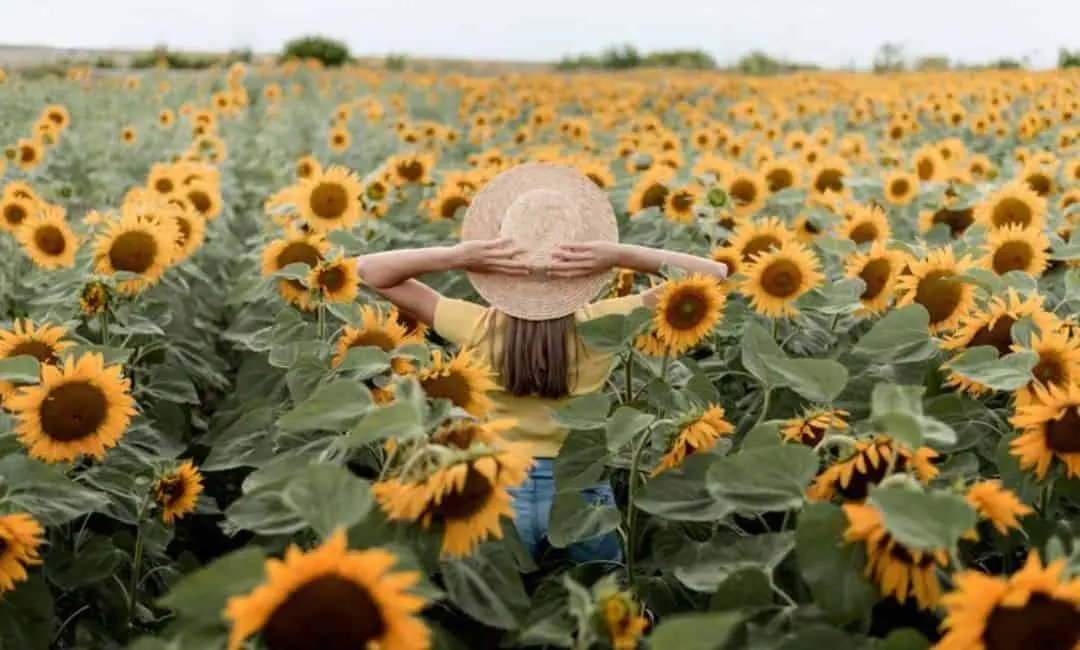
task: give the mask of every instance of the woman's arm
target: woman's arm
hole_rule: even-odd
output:
[[[358,273],[365,284],[403,310],[409,312],[422,322],[430,326],[434,323],[435,310],[442,295],[414,278],[425,274],[455,270],[465,270],[481,273],[499,273],[511,275],[526,275],[531,270],[516,259],[522,250],[508,240],[499,240],[462,242],[454,246],[405,249],[375,253],[358,257],[355,262]]]
[[[711,259],[683,253],[635,245],[606,242],[583,242],[563,245],[553,252],[554,261],[548,273],[555,277],[579,277],[619,267],[647,274],[659,274],[662,266],[667,265],[681,270],[689,274],[701,274],[721,280],[726,278],[728,270],[726,265]]]

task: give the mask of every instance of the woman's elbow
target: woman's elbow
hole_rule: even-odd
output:
[[[356,270],[359,277],[363,283],[375,289],[384,288],[385,280],[379,272],[377,268],[373,268],[369,261],[361,257],[356,259],[355,266]]]

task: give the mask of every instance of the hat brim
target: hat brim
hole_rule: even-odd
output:
[[[474,198],[466,212],[461,232],[462,240],[488,240],[500,238],[504,215],[517,197],[535,190],[546,190],[560,193],[573,203],[581,220],[574,232],[566,232],[565,240],[553,232],[554,240],[563,242],[618,241],[618,229],[616,217],[608,196],[589,179],[572,167],[547,163],[525,163],[502,173],[486,184]],[[511,316],[530,321],[554,319],[569,315],[591,302],[610,277],[610,272],[603,272],[579,278],[550,278],[541,276],[517,276],[469,272],[468,278],[478,292],[490,305]],[[516,242],[527,249],[530,242]]]

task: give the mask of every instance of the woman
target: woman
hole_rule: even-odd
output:
[[[721,279],[726,276],[726,265],[686,254],[618,243],[613,213],[606,195],[574,170],[556,165],[529,164],[517,167],[492,180],[475,198],[465,217],[462,242],[453,246],[389,251],[359,257],[357,271],[367,285],[449,341],[468,348],[494,369],[500,390],[491,396],[495,405],[491,417],[517,419],[517,427],[506,436],[532,443],[536,457],[528,480],[514,492],[516,528],[533,557],[547,536],[549,514],[555,492],[552,465],[568,432],[555,425],[551,411],[573,397],[603,390],[614,363],[610,354],[587,348],[575,334],[578,322],[655,306],[661,287],[633,295],[590,303],[612,268],[620,268],[656,275],[664,265]],[[415,278],[421,275],[463,269],[490,307],[443,296]],[[610,535],[577,543],[568,548],[569,561],[618,560],[621,553],[617,536]],[[586,500],[599,504],[615,502],[609,484],[584,490]]]

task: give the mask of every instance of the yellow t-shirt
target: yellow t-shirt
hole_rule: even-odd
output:
[[[556,425],[551,412],[572,398],[602,390],[613,369],[613,356],[609,353],[593,350],[582,344],[571,346],[570,397],[553,399],[534,396],[518,397],[501,390],[490,395],[494,405],[490,418],[515,418],[518,423],[515,429],[507,434],[511,439],[532,443],[536,457],[555,457],[569,432]],[[466,301],[442,297],[436,307],[434,329],[441,336],[451,342],[469,348],[472,354],[492,367],[496,382],[501,384],[496,361],[492,356],[501,354],[506,326],[506,319],[494,309]],[[575,315],[578,323],[614,314],[627,314],[645,305],[641,294],[603,300],[580,309]]]

